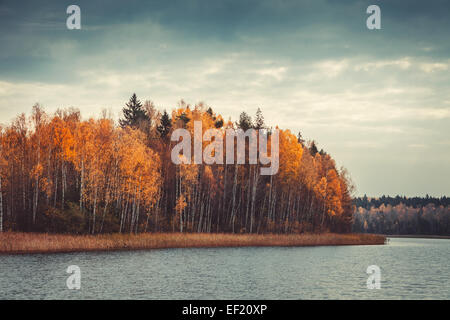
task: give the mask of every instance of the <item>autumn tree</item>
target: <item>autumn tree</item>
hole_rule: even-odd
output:
[[[141,105],[134,93],[124,110],[124,118],[117,124],[104,113],[102,117],[83,120],[77,109],[61,109],[52,114],[46,114],[39,105],[34,106],[30,117],[21,114],[9,125],[0,129],[0,230],[88,233],[121,232],[135,233],[153,231],[260,233],[268,232],[287,233],[332,231],[337,232],[349,232],[353,220],[352,183],[346,170],[337,170],[333,158],[324,151],[318,151],[315,142],[306,145],[301,136],[296,136],[288,130],[279,129],[279,169],[277,175],[261,176],[260,171],[265,165],[249,162],[250,139],[244,139],[245,163],[237,163],[236,137],[227,137],[226,129],[267,129],[256,133],[256,138],[266,138],[268,155],[273,148],[271,137],[275,131],[266,127],[262,113],[259,108],[254,121],[244,111],[237,122],[226,120],[203,102],[192,106],[182,101],[170,112],[159,112],[150,100]],[[193,137],[197,121],[201,122],[200,150],[212,158],[224,156],[228,142],[233,146],[234,161],[230,163],[195,163],[191,153],[191,163],[174,164],[171,160],[171,152],[176,142],[168,139],[172,130],[184,127]],[[371,219],[366,220],[369,231],[372,225]],[[425,215],[421,215],[421,221],[428,221]],[[204,136],[207,130],[211,135]]]

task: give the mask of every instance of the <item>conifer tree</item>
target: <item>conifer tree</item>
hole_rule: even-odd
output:
[[[134,92],[129,101],[123,109],[124,119],[119,120],[121,127],[125,127],[130,126],[134,128],[138,128],[144,121],[148,121],[149,119],[146,111],[143,107],[141,102],[137,98],[136,94]]]
[[[260,108],[258,108],[256,114],[254,126],[254,129],[258,130],[261,129],[265,129],[264,116],[263,118],[262,112]]]
[[[165,137],[170,131],[171,125],[172,127],[171,121],[167,112],[164,110],[160,120],[160,124],[157,128],[158,132],[160,133],[161,137]]]
[[[242,112],[240,115],[239,122],[236,123],[238,128],[239,128],[245,131],[253,127],[252,120],[250,116],[245,112]]]
[[[312,141],[312,142],[309,149],[310,149],[310,152],[312,156],[315,156],[318,151],[315,141]]]

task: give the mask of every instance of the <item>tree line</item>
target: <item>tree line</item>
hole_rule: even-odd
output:
[[[236,123],[224,118],[202,103],[192,106],[182,101],[170,112],[160,112],[151,101],[140,102],[134,93],[123,109],[123,114],[118,124],[105,112],[98,118],[82,119],[79,110],[72,108],[58,110],[53,114],[47,114],[39,104],[34,105],[30,117],[22,113],[9,124],[0,127],[0,230],[73,233],[150,232],[170,232],[294,233],[331,231],[346,232],[351,231],[353,208],[351,195],[353,186],[346,170],[336,168],[335,161],[323,150],[318,150],[315,142],[305,142],[300,133],[296,136],[288,130],[279,130],[279,172],[272,176],[259,175],[261,164],[174,164],[171,160],[171,151],[176,142],[170,140],[171,133],[179,127],[193,132],[193,121],[202,121],[203,130],[214,128],[224,132],[227,128],[266,129],[269,135],[272,129],[266,127],[260,108],[253,118],[243,111]]]
[[[450,205],[450,198],[445,196],[439,197],[430,197],[428,194],[424,197],[412,197],[400,196],[398,195],[394,197],[384,195],[380,197],[370,197],[370,198],[365,195],[362,197],[358,197],[354,198],[354,203],[356,207],[362,207],[369,210],[372,206],[379,207],[381,204],[395,206],[401,203],[407,206],[410,206],[416,208],[425,206],[429,204],[433,204],[436,206],[441,206],[441,205],[445,207]]]
[[[411,235],[417,234],[424,235],[450,235],[450,210],[448,197],[435,198],[427,196],[425,197],[416,197],[410,198],[397,196],[391,197],[368,198],[367,196],[355,199],[356,209],[354,215],[353,232],[360,232],[386,234]]]

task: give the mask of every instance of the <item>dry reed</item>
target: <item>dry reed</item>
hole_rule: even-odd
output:
[[[365,234],[335,234],[331,233],[317,234],[219,234],[193,233],[154,233],[136,234],[73,235],[5,232],[0,234],[0,253],[8,254],[17,253],[45,253],[91,251],[129,250],[150,249],[175,248],[212,247],[290,246],[357,245],[379,245],[385,243],[386,237],[381,235]]]

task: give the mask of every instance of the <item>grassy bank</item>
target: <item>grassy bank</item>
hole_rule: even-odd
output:
[[[83,235],[72,235],[4,232],[0,234],[0,253],[42,253],[92,251],[128,250],[174,248],[209,247],[234,247],[257,246],[310,246],[333,245],[372,245],[385,243],[386,236],[366,234],[311,234],[289,235],[267,234],[262,235],[250,234],[206,234],[156,233],[152,234],[148,233],[135,235],[131,234]]]

